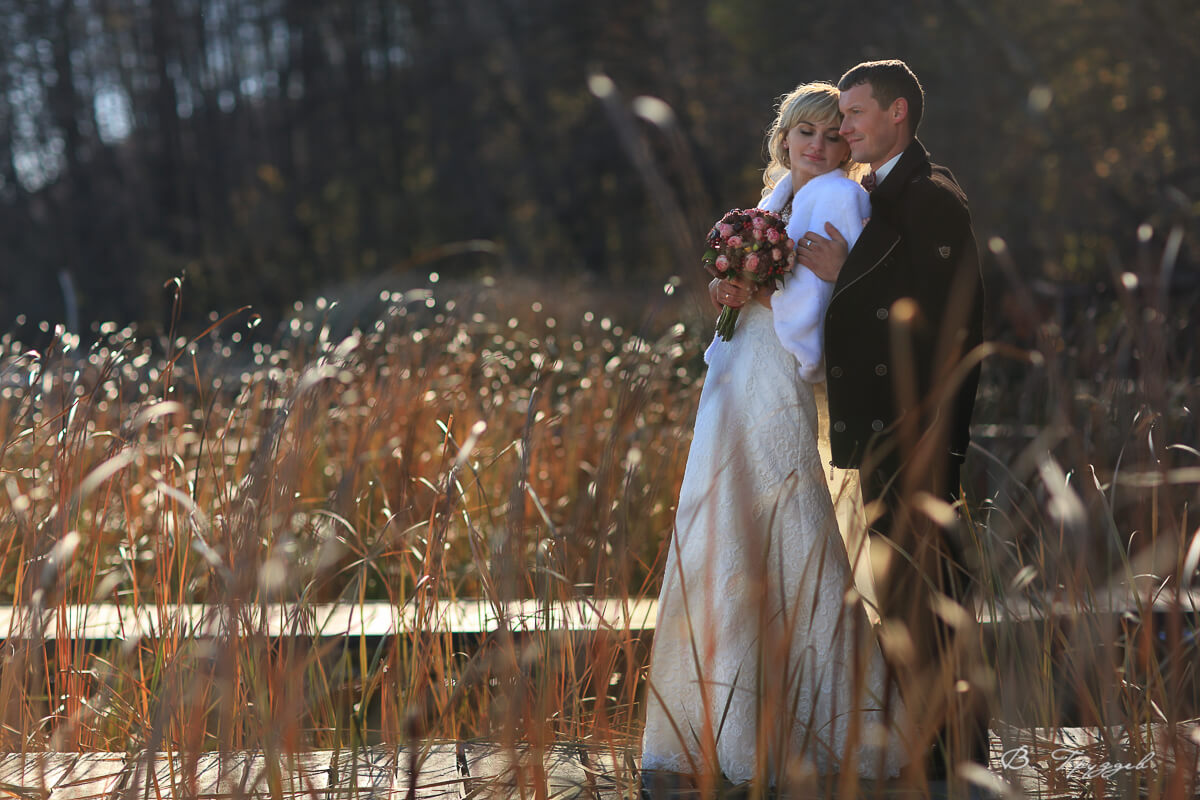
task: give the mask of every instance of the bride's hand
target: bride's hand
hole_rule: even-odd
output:
[[[771,308],[771,296],[775,290],[774,286],[770,283],[764,284],[759,284],[752,281],[746,281],[739,279],[733,279],[730,283],[737,289],[736,297],[744,298],[738,305],[744,305],[754,299],[766,308]],[[726,305],[734,305],[732,302]]]
[[[727,306],[733,308],[739,308],[749,301],[755,294],[755,287],[751,284],[736,279],[732,280],[727,280],[719,278],[714,278],[709,285],[710,298],[716,307]]]

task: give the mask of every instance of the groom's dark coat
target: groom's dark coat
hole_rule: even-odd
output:
[[[866,448],[895,434],[901,415],[917,414],[919,436],[935,430],[945,437],[946,455],[960,462],[966,451],[979,371],[978,367],[963,366],[962,357],[982,341],[982,287],[978,253],[965,195],[949,171],[931,163],[923,146],[915,139],[871,195],[871,216],[841,270],[826,315],[826,369],[832,460],[840,468],[859,468]],[[892,335],[905,307],[894,305],[905,297],[915,301],[917,313],[905,338]],[[905,357],[906,339],[911,341],[911,357]]]

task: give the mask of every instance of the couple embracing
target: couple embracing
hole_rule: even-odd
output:
[[[952,778],[963,764],[987,762],[986,672],[978,656],[970,584],[957,524],[959,480],[978,377],[975,348],[982,340],[982,296],[977,249],[965,197],[949,171],[932,163],[916,136],[925,100],[918,80],[900,60],[854,66],[837,85],[804,84],[783,98],[769,136],[762,207],[780,214],[797,246],[797,266],[780,289],[717,279],[709,285],[714,304],[741,308],[734,337],[712,343],[667,560],[648,682],[642,761],[644,787],[656,776],[721,776],[735,783],[755,780],[784,790],[805,775],[852,775],[884,780],[903,774],[914,783]],[[877,567],[879,628],[870,624],[854,584],[817,447],[817,412],[812,383],[826,382],[833,466],[858,470]]]

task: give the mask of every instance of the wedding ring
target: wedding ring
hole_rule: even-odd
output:
[[[812,243],[813,242],[809,239],[804,239],[804,243],[806,247],[811,247]]]

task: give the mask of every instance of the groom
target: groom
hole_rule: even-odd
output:
[[[873,170],[863,183],[871,194],[871,217],[852,250],[836,229],[808,233],[798,245],[797,260],[836,286],[826,316],[826,375],[833,465],[859,469],[864,501],[881,515],[871,524],[872,539],[885,545],[890,557],[877,594],[891,665],[909,711],[922,710],[915,722],[933,729],[919,732],[933,738],[928,777],[941,780],[964,760],[987,764],[987,721],[982,664],[970,646],[975,613],[966,593],[970,582],[955,524],[960,470],[965,454],[979,371],[971,350],[982,341],[982,291],[977,248],[965,196],[948,169],[933,164],[916,136],[923,109],[924,93],[914,73],[900,60],[861,63],[840,79],[841,136],[850,144],[852,158]]]

